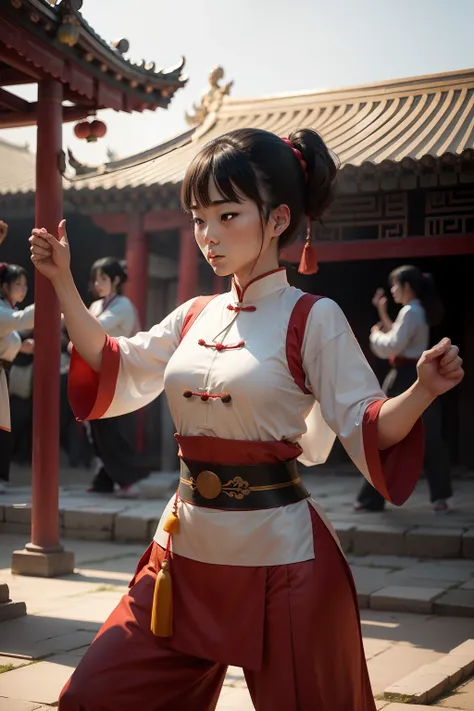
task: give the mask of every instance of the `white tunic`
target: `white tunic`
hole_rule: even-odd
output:
[[[28,330],[33,328],[34,322],[34,305],[29,306],[22,310],[13,309],[7,300],[0,299],[0,359],[4,360],[10,363],[14,360],[20,350],[22,341],[18,331]],[[5,372],[0,367],[0,428],[5,430],[10,431],[10,418],[9,397]]]
[[[145,406],[165,390],[177,433],[184,436],[206,436],[212,449],[212,438],[254,441],[281,441],[300,442],[307,426],[306,419],[318,401],[324,421],[320,419],[321,437],[327,441],[327,425],[337,434],[352,459],[367,478],[371,480],[362,432],[364,414],[368,406],[386,399],[340,308],[331,299],[322,299],[313,305],[308,317],[302,349],[302,361],[310,394],[303,393],[289,371],[286,353],[286,338],[291,312],[303,292],[289,285],[283,269],[251,282],[240,302],[236,289],[218,296],[207,305],[180,343],[183,322],[193,300],[182,305],[149,331],[128,339],[118,338],[119,358],[116,377],[104,363],[95,403],[100,399],[102,406],[101,417],[117,416]],[[226,511],[195,506],[184,501],[179,504],[180,532],[172,537],[172,550],[183,556],[207,563],[244,566],[284,564],[314,559],[313,537],[308,500],[286,506],[264,510]],[[171,499],[158,526],[154,540],[166,546],[167,536],[162,527],[172,507]],[[200,400],[199,393],[217,394],[228,392],[233,399],[226,405],[219,399]],[[231,311],[228,306],[255,306],[255,311]],[[377,448],[372,436],[370,459],[379,461]],[[236,349],[218,350],[210,346],[221,342]],[[82,414],[85,419],[96,406],[91,401]],[[84,402],[85,389],[77,382],[78,393]],[[192,390],[197,396],[183,398],[184,390]],[[316,446],[319,434],[314,434]]]
[[[404,306],[399,312],[390,331],[386,332],[375,331],[370,334],[370,341],[371,349],[376,356],[383,359],[399,356],[410,359],[419,359],[422,353],[429,347],[429,327],[426,320],[425,310],[418,299],[414,299]]]
[[[93,302],[89,308],[90,312],[99,320],[107,334],[114,337],[124,336],[129,337],[133,335],[138,331],[139,327],[138,315],[134,306],[128,298],[122,295],[115,296],[106,303],[104,299],[100,299]]]

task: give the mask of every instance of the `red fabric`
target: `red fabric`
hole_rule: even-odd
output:
[[[380,450],[378,446],[378,419],[381,408],[386,399],[372,402],[365,411],[363,421],[363,436],[364,450],[369,472],[373,485],[384,498],[396,505],[401,505],[406,502],[414,490],[422,471],[424,454],[424,433],[422,419],[418,419],[411,431],[401,442],[385,450]]]
[[[316,251],[314,245],[310,242],[306,242],[303,248],[298,270],[299,274],[311,275],[316,274],[319,270]]]
[[[135,584],[107,620],[63,691],[59,701],[59,711],[128,711],[131,707],[145,711],[166,711],[173,709],[191,711],[211,711],[216,705],[227,664],[242,665],[257,711],[375,711],[364,655],[354,586],[349,568],[331,535],[312,506],[308,505],[312,523],[316,558],[305,562],[269,567],[212,566],[174,555],[172,560],[174,635],[168,639],[154,637],[149,629],[155,577],[164,551],[154,543],[140,563]]]
[[[208,304],[211,301],[219,295],[217,294],[214,295],[200,296],[196,298],[190,307],[187,313],[183,322],[183,328],[182,326],[180,341],[182,340],[200,314]]]
[[[175,438],[179,446],[178,454],[181,458],[199,462],[218,463],[225,465],[244,465],[261,464],[285,461],[298,458],[302,452],[299,445],[285,441],[270,441],[266,442],[260,441],[233,440],[202,436],[182,436],[175,433]]]
[[[310,393],[305,384],[305,373],[303,367],[301,352],[304,338],[307,320],[310,312],[314,304],[323,297],[310,294],[304,294],[296,303],[291,314],[288,326],[286,342],[286,354],[289,370],[297,386],[305,393]]]
[[[80,421],[99,419],[105,414],[113,401],[120,365],[120,352],[117,340],[106,335],[106,340],[102,354],[101,372],[95,372],[73,348],[70,364],[68,382],[68,394],[71,407],[76,418]]]

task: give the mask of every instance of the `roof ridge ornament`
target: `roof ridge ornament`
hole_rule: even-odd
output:
[[[202,126],[208,117],[215,116],[218,112],[221,106],[225,96],[229,95],[234,82],[232,81],[220,86],[220,82],[224,76],[224,70],[220,65],[212,69],[209,75],[207,88],[201,97],[201,102],[199,105],[193,104],[193,113],[185,113],[185,117],[189,126]]]

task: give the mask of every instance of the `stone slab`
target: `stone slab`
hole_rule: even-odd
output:
[[[82,528],[78,529],[65,528],[60,530],[60,536],[65,539],[99,541],[111,541],[113,538],[113,532],[111,529],[107,530],[102,530]]]
[[[384,698],[391,701],[398,701],[405,704],[427,704],[431,703],[449,689],[449,679],[441,669],[435,669],[433,665],[424,665],[414,672],[396,682],[384,690]]]
[[[115,540],[120,541],[146,541],[148,538],[149,522],[148,518],[134,516],[123,514],[116,516],[115,523]]]
[[[13,504],[5,507],[5,512],[4,521],[12,523],[21,523],[30,525],[31,521],[31,509],[29,505],[19,504]]]
[[[396,703],[389,703],[382,707],[384,711],[410,711],[409,705],[408,707],[407,704],[394,702]],[[418,705],[418,703],[413,711],[433,711],[434,706]],[[445,711],[456,711],[456,708],[446,707]]]
[[[0,675],[0,697],[15,699],[46,704],[56,704],[61,690],[76,666],[77,660],[66,655],[52,657],[47,660],[25,666],[4,674]]]
[[[393,555],[399,556],[405,554],[405,535],[408,529],[378,525],[362,525],[357,527],[354,535],[353,550],[356,555],[376,554]]]
[[[34,552],[25,549],[14,551],[12,555],[12,574],[42,577],[54,577],[69,574],[74,571],[74,553],[69,551],[63,551],[56,553],[51,553],[47,554],[38,552]]]
[[[430,664],[426,664],[384,690],[384,699],[400,701],[405,704],[427,704],[432,703],[445,693],[450,691],[464,679],[470,675],[474,668],[474,639],[470,639],[452,650],[449,654],[444,656]],[[457,706],[454,695],[449,698],[449,705]]]
[[[437,704],[437,707],[443,708],[446,711],[452,707],[456,709],[456,711],[473,711],[474,707],[474,680],[470,680],[457,688],[454,694],[447,699],[444,699]]]
[[[470,529],[464,533],[462,537],[462,554],[463,558],[474,559],[474,529]]]
[[[0,533],[5,534],[20,534],[29,535],[31,530],[31,526],[29,523],[9,522],[2,522],[0,525]]]
[[[436,528],[420,527],[409,531],[406,535],[406,552],[409,556],[429,558],[457,558],[461,556],[461,542],[464,530],[459,528]]]
[[[354,537],[355,528],[356,528],[354,524],[341,522],[334,522],[333,525],[342,547],[343,551],[347,553],[352,549]]]
[[[4,655],[0,655],[0,666],[11,666],[15,668],[22,666],[29,663],[29,661],[22,658]]]
[[[9,589],[8,585],[5,583],[0,583],[0,603],[8,602],[10,600]]]
[[[474,592],[470,590],[454,589],[445,593],[435,601],[434,610],[436,614],[466,617],[474,617]]]
[[[80,510],[63,510],[63,517],[64,515],[63,524],[65,529],[76,530],[103,531],[112,531],[113,529],[116,511]]]
[[[1,699],[1,707],[2,711],[43,711],[48,707],[41,706],[36,702],[23,701],[18,699],[12,699],[9,698],[5,699]]]
[[[10,601],[12,600],[6,602],[0,603],[0,622],[2,622],[21,617],[27,614],[26,605],[23,601]]]
[[[396,586],[389,586],[371,594],[370,599],[370,608],[376,610],[385,610],[403,612],[410,612],[418,614],[428,614],[432,613],[435,600],[443,593],[443,589],[420,587]]]

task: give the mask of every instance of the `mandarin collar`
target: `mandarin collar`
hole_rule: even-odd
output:
[[[286,268],[282,267],[263,274],[250,281],[241,291],[236,283],[233,277],[232,281],[231,295],[238,304],[247,303],[252,303],[257,300],[267,296],[289,285],[286,273]]]

